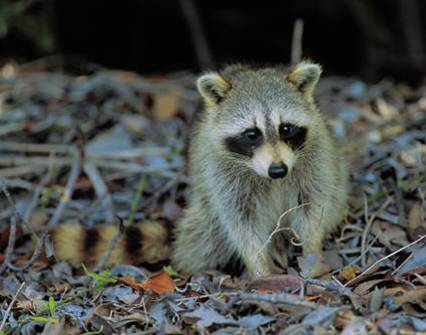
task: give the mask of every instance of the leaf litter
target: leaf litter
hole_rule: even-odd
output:
[[[74,266],[51,258],[46,228],[72,220],[89,227],[95,224],[117,224],[116,216],[126,223],[150,218],[175,224],[180,216],[188,195],[185,164],[190,127],[200,107],[200,101],[194,85],[195,75],[188,73],[152,78],[125,71],[101,69],[83,76],[75,76],[28,65],[9,64],[9,71],[0,78],[0,272],[0,334],[186,334],[198,332],[208,334],[298,334],[302,333],[353,334],[367,333],[376,334],[417,334],[426,331],[426,168],[426,85],[415,88],[387,81],[371,85],[355,79],[340,77],[325,77],[318,88],[317,99],[330,120],[330,127],[343,149],[351,174],[351,188],[348,214],[342,227],[325,242],[324,261],[316,255],[302,256],[299,246],[289,246],[287,274],[269,276],[248,281],[245,276],[236,277],[213,271],[190,275],[176,272],[169,264],[156,270],[123,264],[107,269],[103,264]],[[304,275],[317,266],[320,259],[321,279],[306,279]]]

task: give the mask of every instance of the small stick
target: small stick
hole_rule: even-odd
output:
[[[368,218],[368,206],[366,197],[364,197],[365,205],[365,220],[367,224],[366,225],[362,235],[361,246],[361,265],[364,267],[366,264],[366,256],[367,252],[366,248],[367,240],[368,235],[374,220],[380,212],[381,212],[388,206],[392,199],[388,198],[381,207]]]
[[[238,300],[257,300],[289,305],[306,307],[315,309],[319,307],[317,304],[310,302],[297,300],[293,296],[286,294],[268,294],[246,293],[241,292],[237,294],[235,298]]]
[[[306,278],[305,283],[313,285],[315,285],[323,287],[331,291],[335,292],[341,296],[351,297],[353,294],[350,289],[346,287],[336,279],[333,279],[336,281],[327,281],[319,279],[307,279]]]
[[[107,160],[95,160],[94,163],[97,167],[102,167],[106,169],[113,170],[119,170],[121,171],[125,170],[130,173],[137,173],[154,174],[154,175],[172,179],[175,179],[178,174],[178,172],[163,170],[157,169],[159,168],[145,166],[141,164],[133,162],[114,161],[114,160],[109,161]]]
[[[275,229],[272,232],[269,236],[266,241],[262,246],[257,252],[255,257],[258,258],[263,249],[265,249],[272,240],[273,236],[277,233],[281,231],[289,230],[293,232],[293,233],[299,241],[299,237],[295,231],[289,227],[285,227],[281,228],[281,222],[283,218],[291,212],[295,210],[303,207],[309,205],[309,203],[304,203],[297,206],[288,209],[281,214],[277,221]],[[293,240],[292,241],[293,244],[297,245]]]
[[[3,179],[3,178],[0,177],[0,184],[2,192],[4,193],[13,211],[13,215],[17,218],[16,222],[21,222],[23,226],[27,229],[28,232],[32,232],[30,233],[35,236],[36,239],[38,239],[38,235],[36,234],[35,233],[28,223],[22,216],[17,209],[16,205],[7,188],[6,189],[6,184]]]
[[[383,261],[406,249],[418,243],[424,239],[426,238],[426,234],[420,237],[416,240],[397,250],[373,263],[373,264],[360,274],[354,278],[350,280],[344,284],[345,287],[349,285],[359,278],[360,277],[366,274],[377,265]]]
[[[426,278],[423,277],[417,273],[413,273],[416,278],[424,285],[426,285]]]
[[[106,220],[108,223],[112,223],[115,217],[113,203],[112,198],[108,190],[107,186],[102,177],[100,173],[96,167],[92,162],[85,162],[83,165],[84,172],[86,173],[90,180],[95,190],[96,194],[98,198],[102,199],[102,204],[104,208],[105,212]]]
[[[69,145],[53,144],[39,144],[29,143],[9,142],[5,141],[0,143],[0,150],[11,151],[27,152],[34,153],[51,153],[53,152],[58,153],[62,153],[64,154],[69,152],[72,150]]]
[[[3,154],[0,158],[0,164],[7,166],[18,166],[29,165],[46,166],[53,165],[58,166],[67,165],[72,161],[68,158],[64,157],[58,157],[54,156],[48,159],[48,156],[21,156],[15,153],[13,154],[5,155]]]
[[[11,312],[11,310],[20,292],[25,285],[25,282],[23,282],[18,289],[15,294],[10,304],[9,305],[7,310],[0,325],[0,332],[2,331],[8,319]]]
[[[157,200],[165,193],[174,187],[174,186],[180,182],[182,177],[183,177],[183,171],[176,175],[176,177],[168,181],[163,187],[158,190],[151,196],[150,201],[151,202],[153,202]]]
[[[22,165],[24,166],[19,166],[10,168],[6,168],[0,169],[0,178],[7,178],[12,177],[16,178],[18,176],[27,175],[31,175],[37,172],[40,172],[44,169],[39,165],[35,165],[37,166],[31,165]]]
[[[71,198],[79,175],[80,175],[82,159],[82,155],[79,149],[74,147],[73,152],[74,152],[74,156],[70,174],[64,192],[62,196],[59,204],[51,218],[48,223],[48,227],[50,228],[56,225],[60,219],[65,208]]]
[[[21,266],[18,266],[14,265],[9,262],[7,264],[8,268],[9,268],[14,271],[21,271],[25,270],[33,264],[39,257],[43,249],[44,242],[45,238],[45,234],[44,233],[37,241],[35,249],[33,254],[29,261],[25,264]]]
[[[179,0],[180,6],[190,31],[195,50],[199,64],[203,69],[210,68],[211,70],[214,66],[214,63],[211,54],[205,34],[201,23],[199,17],[197,10],[193,1],[191,0]]]
[[[37,206],[38,204],[40,195],[45,187],[53,177],[54,173],[52,169],[48,169],[47,173],[42,179],[35,189],[31,200],[24,214],[24,220],[29,221],[33,212]]]
[[[10,217],[10,225],[8,243],[6,250],[3,264],[0,267],[0,274],[4,272],[4,271],[7,267],[7,265],[9,262],[14,249],[16,238],[16,226],[17,226],[15,214]]]
[[[34,188],[34,184],[30,182],[20,179],[6,179],[2,181],[5,183],[6,187],[19,188],[21,188],[27,190],[31,190]]]
[[[170,148],[159,146],[157,147],[153,146],[151,147],[137,148],[118,151],[118,150],[107,152],[87,152],[85,157],[92,158],[97,158],[102,157],[114,159],[128,159],[146,156],[157,155],[170,155]],[[0,142],[0,150],[9,151],[13,151],[29,153],[42,153],[49,154],[56,153],[67,154],[73,152],[72,146],[68,145],[52,144],[37,144],[29,143],[7,142]]]
[[[303,28],[303,24],[304,24],[302,19],[297,19],[294,24],[293,31],[292,39],[291,52],[291,64],[294,65],[301,61],[302,55],[302,46]]]

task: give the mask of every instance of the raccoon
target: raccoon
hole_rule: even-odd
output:
[[[254,68],[242,65],[231,65],[218,72],[209,72],[198,78],[197,86],[205,105],[204,111],[195,127],[190,145],[190,159],[189,164],[191,193],[188,207],[175,229],[175,241],[173,245],[172,262],[177,271],[193,272],[209,269],[224,269],[236,260],[241,260],[251,278],[281,272],[285,259],[284,230],[291,230],[301,242],[304,254],[314,253],[321,254],[324,237],[335,229],[342,220],[345,212],[347,193],[347,173],[339,151],[326,125],[325,115],[316,106],[313,95],[322,70],[319,65],[304,60],[289,70],[282,67]],[[279,223],[278,235],[270,237]]]

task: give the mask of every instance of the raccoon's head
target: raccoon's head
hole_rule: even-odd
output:
[[[301,62],[287,72],[284,68],[272,68],[254,69],[239,65],[229,66],[219,73],[213,72],[202,75],[198,80],[197,85],[206,105],[209,136],[227,157],[255,171],[258,175],[268,178],[283,178],[292,171],[299,157],[303,157],[303,153],[313,138],[314,129],[318,123],[322,122],[313,100],[313,92],[321,73],[321,69],[319,65],[307,62]]]

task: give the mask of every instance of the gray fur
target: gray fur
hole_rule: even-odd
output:
[[[281,68],[253,69],[239,65],[227,67],[218,76],[209,74],[200,77],[199,82],[205,83],[206,79],[219,78],[219,89],[224,88],[224,81],[230,86],[221,102],[209,100],[209,92],[201,92],[207,105],[193,132],[190,148],[190,166],[191,194],[187,208],[175,231],[176,239],[174,244],[173,263],[177,270],[188,272],[225,267],[235,254],[240,257],[252,277],[283,271],[274,265],[273,258],[280,264],[286,264],[283,231],[270,238],[280,216],[287,211],[281,222],[281,227],[290,227],[297,235],[303,244],[304,253],[321,253],[323,238],[341,223],[345,211],[347,192],[347,174],[337,147],[331,137],[323,115],[317,108],[311,96],[321,71],[319,66],[309,63],[301,63],[289,72]],[[274,136],[275,141],[266,143],[253,158],[238,157],[227,151],[222,140],[227,136],[239,133],[251,126],[257,126],[271,138],[271,121],[277,130],[278,122],[289,122],[308,127],[307,139],[302,149],[296,153]],[[289,173],[284,179],[269,179],[264,171],[270,163],[282,159],[289,167]],[[303,90],[294,82],[303,78]],[[310,78],[312,82],[305,81]]]

